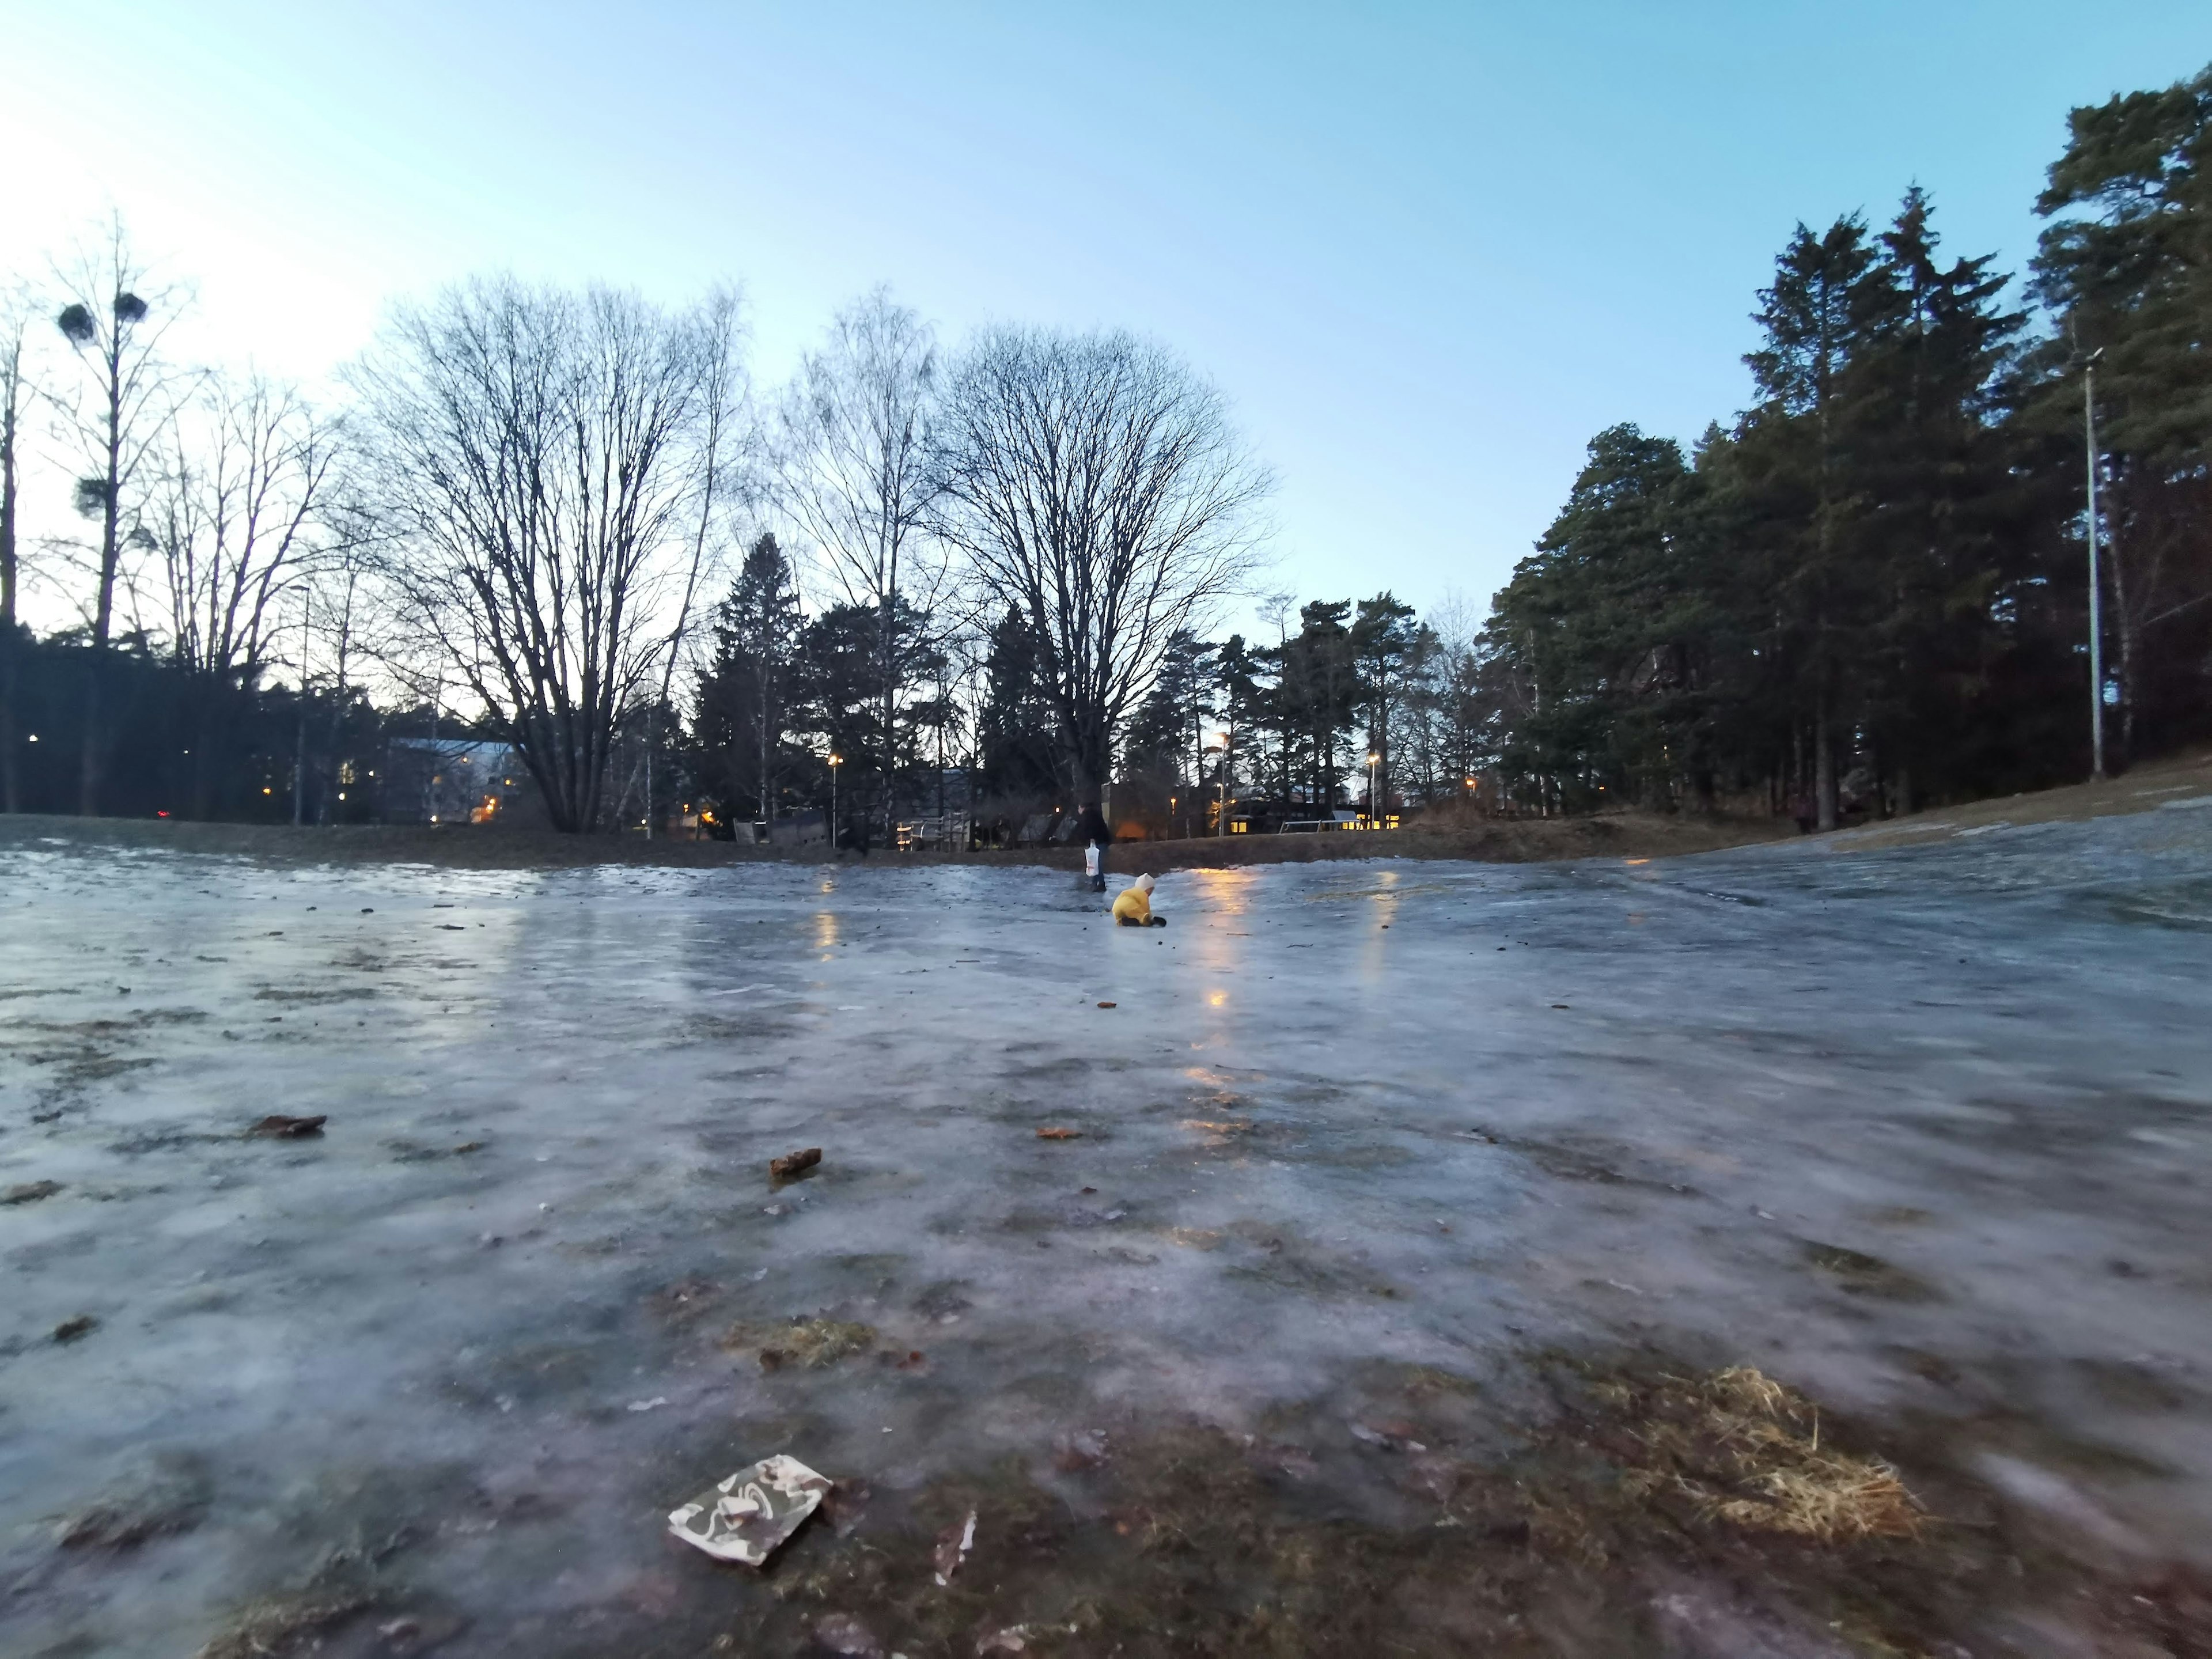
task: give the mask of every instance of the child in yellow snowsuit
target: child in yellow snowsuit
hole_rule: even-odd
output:
[[[1153,877],[1146,873],[1139,876],[1133,884],[1118,895],[1112,907],[1112,914],[1117,925],[1127,927],[1164,927],[1165,920],[1151,914],[1150,895],[1155,884]]]

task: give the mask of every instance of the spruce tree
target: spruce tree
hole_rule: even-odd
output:
[[[2151,742],[2171,743],[2212,731],[2212,67],[2187,82],[2159,91],[2133,93],[2070,112],[2069,143],[2036,206],[2051,219],[2033,261],[2034,292],[2060,323],[2052,349],[2045,354],[2040,425],[2080,434],[2082,359],[2101,350],[2095,372],[2111,619],[2118,648],[2123,753],[2134,746],[2146,721]]]

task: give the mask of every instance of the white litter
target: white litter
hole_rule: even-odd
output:
[[[834,1483],[790,1456],[778,1454],[738,1472],[668,1515],[671,1533],[714,1558],[759,1568],[816,1509]]]
[[[933,1556],[936,1583],[940,1587],[947,1585],[951,1577],[964,1562],[973,1547],[978,1516],[972,1510],[963,1525],[946,1528],[940,1535]]]

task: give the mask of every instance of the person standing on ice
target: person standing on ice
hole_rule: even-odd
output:
[[[1117,925],[1127,927],[1165,927],[1165,919],[1152,915],[1150,907],[1150,896],[1155,885],[1154,878],[1148,873],[1142,873],[1117,896],[1112,907],[1112,914]]]
[[[1113,840],[1113,832],[1103,815],[1100,802],[1095,800],[1085,803],[1078,820],[1078,836],[1085,847],[1085,868],[1094,892],[1105,891],[1104,860],[1106,850]]]

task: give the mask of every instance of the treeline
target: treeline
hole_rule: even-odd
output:
[[[687,773],[704,795],[744,817],[820,805],[828,796],[827,756],[853,767],[849,786],[865,792],[885,777],[895,811],[925,815],[954,806],[990,820],[1080,804],[1054,730],[1060,717],[1046,667],[1051,652],[1018,608],[982,617],[900,610],[896,650],[911,669],[885,728],[875,696],[874,613],[843,604],[806,616],[781,548],[763,535],[713,620],[711,655],[699,678]],[[1148,686],[1116,734],[1117,815],[1212,823],[1206,803],[1226,799],[1320,811],[1365,800],[1371,781],[1382,799],[1420,804],[1468,795],[1492,760],[1492,712],[1481,696],[1479,655],[1468,634],[1449,639],[1387,592],[1365,600],[1309,603],[1273,641],[1204,641],[1186,629],[1169,635]]]
[[[1423,619],[1390,594],[1279,607],[1273,639],[1172,635],[1118,737],[1120,773],[1170,799],[1261,798],[1287,810],[1409,805],[1463,799],[1487,811],[1574,811],[1609,803],[1791,811],[1813,824],[2081,777],[2091,767],[2093,705],[2113,766],[2212,734],[2212,70],[2185,84],[2079,110],[2038,209],[2050,221],[2023,289],[1984,258],[1947,255],[1926,194],[1914,188],[1885,225],[1852,216],[1794,234],[1758,300],[1753,405],[1692,448],[1623,424],[1597,434],[1565,508],[1476,629],[1453,615]],[[965,755],[984,800],[1035,804],[1071,794],[1029,612],[1016,605],[933,635],[925,616],[899,624],[922,641],[902,763],[918,796],[947,754]],[[702,767],[735,802],[813,797],[824,746],[873,753],[881,732],[834,713],[835,611],[777,646],[771,613],[744,600],[702,694]],[[763,651],[789,668],[787,746],[726,747],[729,731],[762,734]],[[2095,470],[2101,681],[2091,689],[2087,493]]]
[[[1562,513],[1482,617],[1416,612],[1392,594],[1263,605],[1264,627],[1222,637],[1219,623],[1256,586],[1268,477],[1202,374],[1128,334],[988,326],[952,347],[881,290],[844,308],[783,387],[753,386],[742,307],[728,291],[672,308],[624,293],[479,280],[401,307],[320,406],[290,386],[179,364],[166,348],[183,296],[153,282],[118,227],[0,315],[0,784],[9,810],[168,811],[331,820],[398,810],[374,787],[393,747],[465,734],[511,745],[550,823],[577,831],[655,822],[699,801],[756,817],[829,804],[867,829],[953,805],[1006,813],[1081,804],[1114,781],[1194,826],[1229,798],[1298,816],[1354,805],[1571,812],[1608,802],[1790,811],[1817,823],[2082,775],[2096,708],[2113,764],[2212,732],[2212,76],[2078,110],[2038,210],[2049,220],[2025,283],[1942,249],[1929,200],[1916,188],[1887,222],[1799,228],[1758,300],[1753,405],[1691,447],[1622,424],[1597,435]],[[22,624],[18,593],[34,582],[78,619],[40,639]],[[2092,686],[2087,565],[2100,549],[2100,679]]]
[[[1255,565],[1258,507],[1271,489],[1213,388],[1177,357],[1126,334],[989,327],[947,356],[921,319],[879,291],[843,309],[788,386],[763,397],[750,383],[740,307],[727,291],[672,309],[623,293],[475,281],[395,312],[325,410],[288,387],[179,367],[161,350],[173,298],[150,285],[118,225],[53,293],[12,313],[0,341],[7,416],[0,703],[10,809],[270,816],[280,794],[271,772],[288,752],[303,818],[427,811],[425,788],[339,790],[326,781],[381,780],[407,725],[505,744],[532,784],[526,817],[570,832],[661,823],[696,796],[727,805],[751,756],[753,808],[822,805],[836,764],[847,815],[888,830],[926,760],[937,796],[972,754],[974,700],[960,675],[972,616],[1013,609],[1028,620],[1042,740],[1067,791],[1094,796],[1113,775],[1119,736],[1179,630],[1238,590]],[[26,569],[83,619],[39,640],[20,622],[19,577]],[[20,509],[60,497],[82,527],[19,534]]]
[[[1564,511],[1496,600],[1481,653],[1499,714],[1498,766],[1522,797],[1571,809],[1601,793],[1669,804],[1749,795],[1830,827],[1852,804],[1871,812],[2078,778],[2091,769],[2093,710],[2100,711],[2112,763],[2212,733],[2212,76],[2073,112],[2069,142],[2036,207],[2048,219],[2022,297],[1986,258],[1951,259],[1941,252],[1928,198],[1916,188],[1885,227],[1848,216],[1823,230],[1799,228],[1759,301],[1759,343],[1748,358],[1759,400],[1727,427],[1711,427],[1691,452],[1624,424],[1598,434]],[[2088,558],[2093,469],[2100,581],[2100,684],[2091,687]]]

